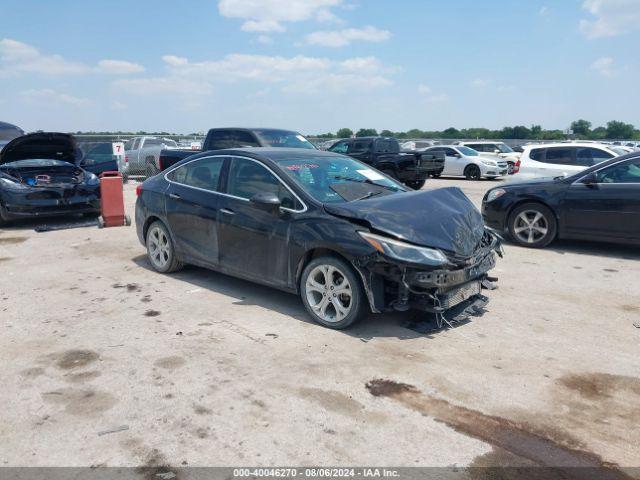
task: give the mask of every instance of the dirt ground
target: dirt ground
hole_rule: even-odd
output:
[[[0,466],[281,465],[382,465],[405,466],[565,465],[596,466],[606,462],[623,467],[640,466],[640,327],[640,252],[639,248],[564,241],[540,252],[506,244],[506,255],[494,270],[499,282],[485,313],[451,330],[429,332],[430,316],[412,313],[374,316],[347,331],[330,331],[309,321],[298,297],[198,268],[164,276],[151,271],[133,227],[102,229],[91,227],[36,233],[32,221],[0,230],[0,406]],[[498,181],[469,182],[441,179],[429,181],[426,188],[458,185],[479,205],[483,193]],[[126,206],[133,217],[135,183],[126,186]]]

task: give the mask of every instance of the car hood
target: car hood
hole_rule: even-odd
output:
[[[517,178],[518,174],[513,175],[515,176],[509,178],[508,182],[504,183],[501,187],[503,188],[516,187],[539,186],[540,185],[549,185],[557,183],[568,177],[563,177],[557,180],[555,177],[539,177],[528,179],[526,177],[521,179]]]
[[[423,190],[394,194],[370,199],[339,204],[325,204],[324,208],[330,214],[348,219],[367,223],[372,229],[413,244],[441,249],[465,257],[472,256],[483,238],[485,228],[481,214],[468,198],[459,188],[451,187],[428,191]]]
[[[22,136],[15,139],[4,146],[0,152],[0,165],[20,160],[33,159],[49,159],[65,161],[76,166],[80,163],[81,157],[80,151],[77,147],[75,140],[72,135],[62,133],[39,132]]]

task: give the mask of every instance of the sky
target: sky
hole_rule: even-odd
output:
[[[27,130],[86,131],[163,131],[188,133],[226,126],[286,127],[308,134],[333,132],[342,127],[400,131],[416,128],[424,130],[540,124],[545,128],[568,128],[571,121],[582,117],[600,126],[613,118],[640,126],[640,95],[637,88],[640,71],[640,0],[223,0],[89,0],[0,0],[0,120],[16,124]]]

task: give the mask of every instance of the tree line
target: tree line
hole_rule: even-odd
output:
[[[373,136],[379,135],[393,137],[401,139],[412,138],[471,139],[510,139],[543,140],[563,140],[569,137],[574,139],[589,140],[640,140],[640,130],[636,129],[634,125],[614,120],[610,121],[604,126],[592,128],[592,123],[582,118],[571,123],[570,129],[574,132],[570,135],[561,130],[547,130],[538,125],[505,127],[499,130],[493,130],[485,128],[476,128],[458,129],[451,127],[441,131],[426,131],[418,129],[412,129],[405,132],[394,132],[386,129],[379,132],[372,128],[362,128],[354,132],[351,128],[341,128],[335,133],[327,133],[314,136],[318,138],[341,138]]]

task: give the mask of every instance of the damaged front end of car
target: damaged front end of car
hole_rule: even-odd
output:
[[[447,321],[443,313],[461,305],[475,309],[483,308],[489,299],[481,293],[495,288],[494,281],[488,274],[496,265],[496,256],[502,256],[501,239],[485,227],[480,212],[457,187],[430,191],[411,192],[368,202],[365,209],[347,204],[338,214],[369,228],[357,234],[374,248],[372,253],[354,259],[353,263],[361,275],[373,310],[377,312],[417,310],[436,313],[439,324]]]

